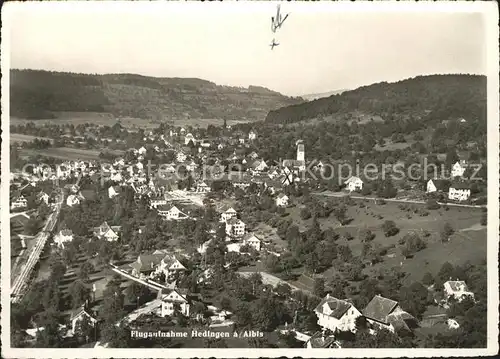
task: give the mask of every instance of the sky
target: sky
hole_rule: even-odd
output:
[[[485,16],[479,12],[398,11],[389,8],[385,11],[358,11],[338,4],[281,2],[282,13],[291,13],[281,28],[274,35],[271,30],[271,17],[276,11],[276,3],[269,2],[251,3],[182,3],[178,4],[130,2],[126,4],[95,4],[84,2],[77,4],[36,2],[11,4],[3,7],[2,15],[8,20],[7,28],[10,33],[10,67],[91,73],[131,73],[161,77],[197,77],[223,85],[241,86],[260,85],[292,96],[354,88],[382,81],[391,82],[424,74],[457,73],[486,74]],[[274,38],[280,45],[271,51],[270,44]]]

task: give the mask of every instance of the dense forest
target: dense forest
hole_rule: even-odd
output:
[[[126,116],[151,119],[220,118],[247,120],[263,120],[268,111],[303,101],[299,98],[291,98],[261,87],[251,86],[246,90],[227,86],[219,86],[209,81],[193,78],[159,78],[130,74],[110,74],[104,75],[55,72],[36,70],[10,70],[10,96],[11,116],[33,119],[57,118],[57,112],[106,112],[116,116]]]
[[[459,117],[471,120],[486,118],[486,77],[477,75],[442,75],[420,76],[393,83],[382,82],[313,101],[294,105],[271,111],[266,118],[266,122],[286,124],[312,119],[321,119],[328,116],[341,117],[355,111],[360,111],[370,116],[379,116],[384,119],[416,117],[426,118],[430,120],[447,120]]]

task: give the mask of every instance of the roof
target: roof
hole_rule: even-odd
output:
[[[467,190],[470,189],[470,184],[466,182],[455,182],[450,185],[450,188],[459,189]]]
[[[345,180],[345,184],[351,183],[353,182],[357,182],[361,181],[362,183],[362,181],[359,177],[355,176],[351,176],[346,182]]]
[[[261,239],[259,237],[252,233],[248,233],[243,237],[243,241],[248,241],[252,239],[253,238],[259,241],[261,241]]]
[[[227,219],[227,223],[233,225],[243,223],[240,219],[233,217],[228,220]]]
[[[339,319],[352,307],[352,304],[346,301],[337,299],[337,298],[327,296],[318,304],[315,310],[323,314]],[[327,314],[323,312],[324,304],[327,304],[330,309],[333,313]]]
[[[95,318],[95,314],[91,311],[87,309],[84,308],[84,306],[80,306],[82,307],[75,309],[77,310],[72,311],[71,315],[70,320],[72,320],[78,317],[82,314],[84,313],[93,318],[93,319],[97,319]]]
[[[428,181],[432,181],[432,182],[436,188],[436,189],[441,190],[445,188],[448,182],[446,180],[438,179],[431,179]]]
[[[388,323],[387,316],[395,309],[398,304],[396,301],[376,295],[369,303],[363,311],[363,315],[368,318],[375,320],[382,323]]]
[[[465,282],[463,281],[448,281],[444,284],[448,284],[448,285],[452,291],[458,292],[463,291],[468,291],[468,288]]]
[[[160,254],[152,254],[146,255],[140,254],[137,260],[137,261],[130,264],[131,267],[141,272],[146,271],[151,271],[155,266],[159,264],[164,255]]]
[[[333,345],[335,341],[335,337],[332,336],[324,337],[321,332],[317,332],[310,337],[309,341],[310,343],[312,348],[327,348],[332,346]]]
[[[288,198],[289,197],[285,194],[281,193],[276,197],[280,199],[286,197]]]
[[[73,234],[73,232],[69,229],[62,229],[60,232],[61,235],[66,236],[72,236]]]

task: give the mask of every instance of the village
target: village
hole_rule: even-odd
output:
[[[371,201],[378,207],[399,206],[396,212],[411,210],[422,218],[442,207],[447,211],[474,210],[473,218],[485,225],[485,212],[481,215],[482,206],[471,197],[470,164],[463,160],[456,161],[446,172],[450,178],[432,178],[412,187],[412,197],[399,188],[397,196],[373,198],[363,191],[367,179],[358,173],[343,180],[337,192],[322,188],[306,171],[308,162],[305,143],[298,138],[295,144],[296,158],[283,160],[260,157],[257,130],[253,129],[246,133],[223,124],[228,135],[223,138],[206,138],[193,135],[198,129],[166,126],[144,133],[144,146],[128,149],[123,156],[95,161],[61,161],[54,166],[34,165],[30,173],[11,172],[11,221],[38,216],[54,204],[56,188],[62,188],[64,195],[60,218],[49,240],[44,261],[64,261],[59,278],[73,278],[66,287],[77,281],[81,288],[68,290],[71,297],[69,320],[62,338],[85,337],[84,343],[94,342],[96,346],[111,346],[109,335],[96,334],[104,331],[102,312],[107,310],[105,292],[126,283],[125,290],[136,304],[112,319],[119,328],[135,329],[165,317],[174,325],[230,331],[241,324],[242,310],[226,297],[217,295],[222,273],[230,278],[235,274],[252,285],[251,296],[257,297],[255,285],[264,293],[270,290],[296,312],[289,319],[283,314],[271,325],[260,327],[278,333],[280,345],[312,348],[323,347],[342,347],[363,326],[373,337],[381,330],[412,333],[423,321],[444,324],[445,331],[457,329],[460,321],[446,313],[452,304],[476,300],[464,277],[444,276],[461,270],[442,270],[418,291],[427,304],[416,312],[388,296],[382,296],[376,289],[368,290],[369,299],[354,301],[346,295],[364,290],[357,285],[336,295],[335,280],[320,272],[308,256],[300,265],[290,254],[297,251],[291,237],[302,236],[308,241],[319,231],[318,241],[329,250],[316,247],[314,261],[337,261],[348,262],[353,256],[348,244],[335,246],[327,241],[340,237],[348,243],[355,233],[343,233],[353,218],[351,206],[366,208]],[[381,262],[380,256],[389,251],[388,258],[396,258],[392,247],[371,246],[374,229],[363,229],[361,225],[356,234],[362,244],[360,271]],[[398,242],[404,248],[400,266],[426,246],[419,234],[410,231]],[[333,212],[335,229],[318,223],[322,211]],[[387,220],[381,225],[387,238],[399,232],[394,221]],[[441,230],[441,246],[458,230],[446,227]],[[28,335],[23,341],[34,341],[44,327],[25,330]],[[31,246],[20,236],[19,258],[29,253]],[[341,272],[343,277],[356,282],[360,274],[350,274],[354,264]],[[319,178],[327,165],[319,160],[311,169]],[[430,307],[440,310],[423,320],[421,315]],[[298,291],[317,298],[305,304],[301,298]],[[133,229],[140,221],[132,217],[144,211],[144,222]],[[167,152],[173,161],[165,164],[159,161]],[[307,318],[314,317],[312,324],[298,318],[298,313]],[[280,219],[296,215],[299,220],[286,222]],[[51,262],[48,276],[52,276],[57,265]],[[91,220],[75,217],[76,213],[91,216]],[[20,293],[16,301],[21,301],[26,293]],[[350,252],[342,255],[339,246]],[[129,210],[128,221],[121,218]]]

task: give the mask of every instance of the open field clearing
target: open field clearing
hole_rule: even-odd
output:
[[[30,142],[36,139],[50,141],[52,144],[53,140],[53,139],[48,138],[44,137],[40,137],[28,135],[13,133],[11,133],[10,136],[10,143],[19,142]]]
[[[43,126],[46,124],[51,124],[62,125],[71,124],[76,125],[88,123],[101,126],[112,126],[119,121],[122,126],[129,129],[138,128],[151,129],[159,127],[160,123],[145,119],[124,117],[126,118],[118,118],[108,113],[96,113],[88,112],[90,113],[72,112],[63,112],[57,114],[59,118],[53,119],[40,119],[34,120],[11,117],[10,122],[11,125],[23,125],[28,123],[32,123],[36,126]]]
[[[80,149],[76,148],[63,147],[59,148],[49,148],[41,150],[23,149],[21,151],[22,156],[34,156],[39,155],[65,160],[98,160],[101,151],[97,150]],[[120,155],[124,153],[123,151],[113,150],[115,151],[107,151],[115,154]]]

